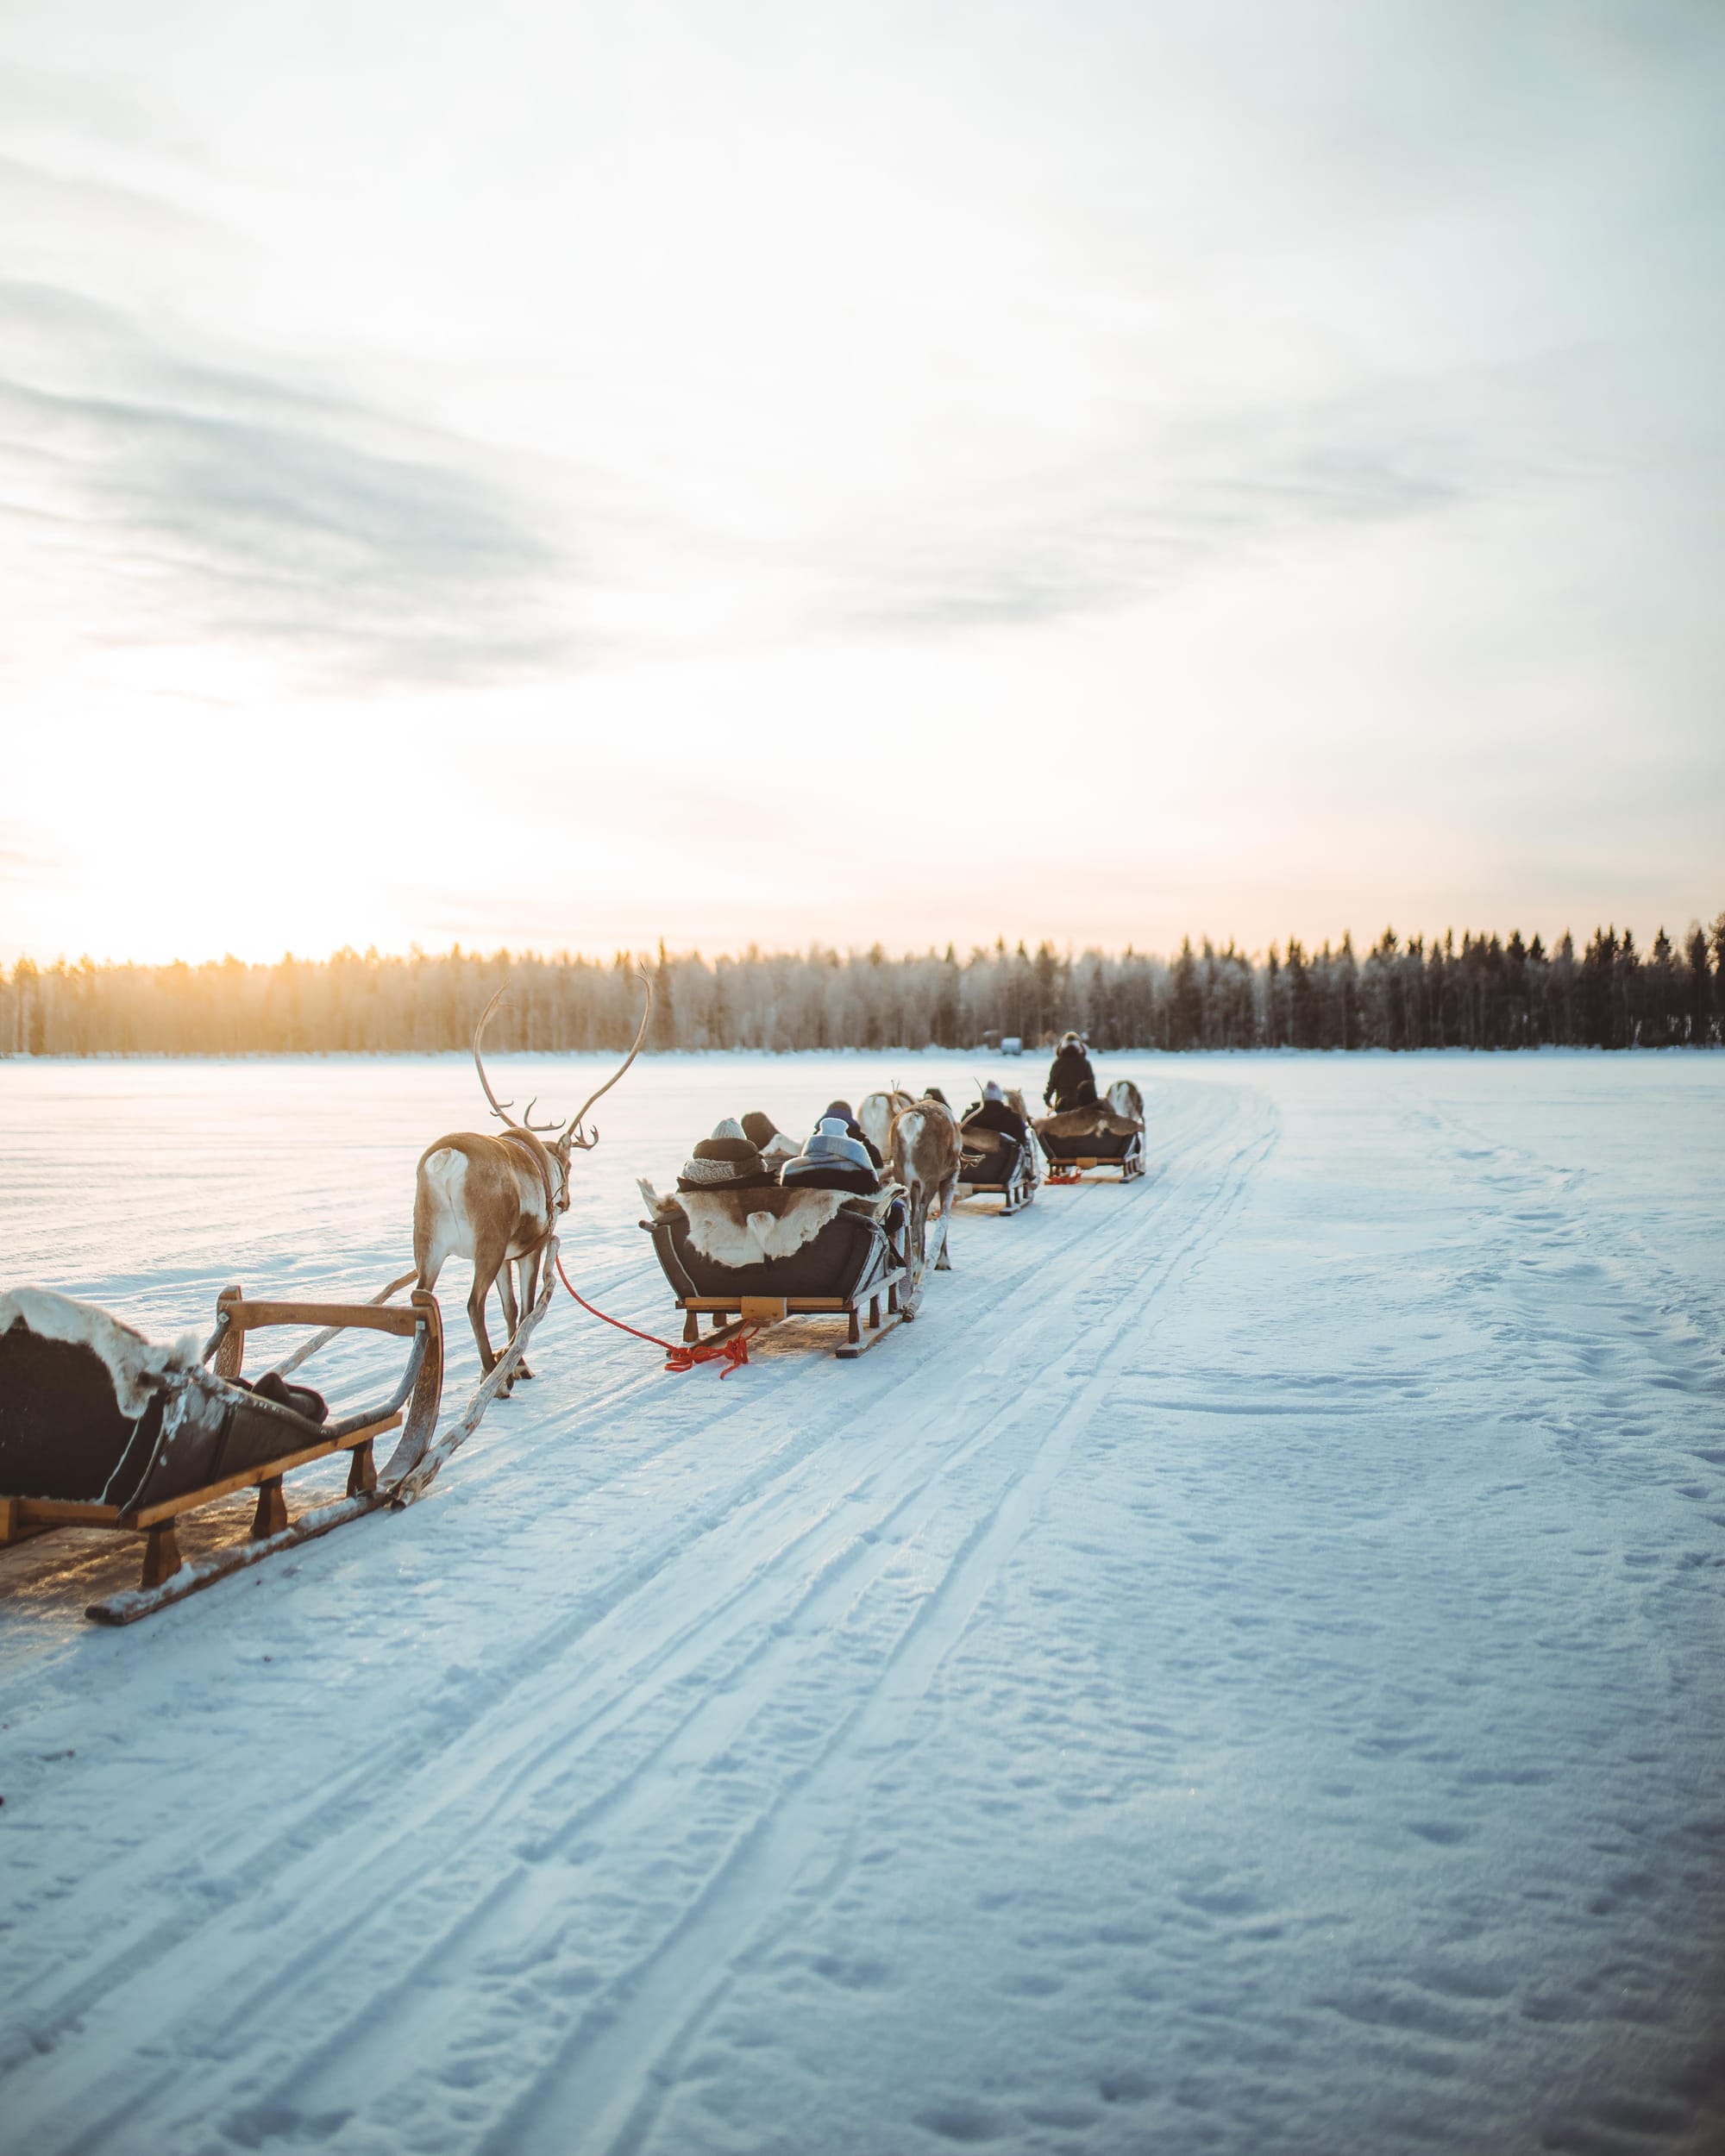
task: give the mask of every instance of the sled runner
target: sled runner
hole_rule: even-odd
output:
[[[998,1194],[1003,1200],[999,1217],[1008,1217],[1032,1203],[1040,1178],[1035,1147],[1027,1127],[1021,1141],[998,1129],[981,1128],[967,1119],[960,1131],[963,1150],[958,1193],[959,1199]]]
[[[653,1216],[643,1222],[684,1318],[683,1341],[698,1343],[703,1313],[714,1321],[706,1338],[714,1344],[752,1328],[800,1316],[844,1318],[846,1339],[833,1351],[838,1359],[855,1359],[906,1319],[898,1293],[906,1269],[886,1228],[886,1216],[900,1194],[893,1187],[877,1195],[862,1196],[841,1190],[786,1186],[687,1191],[662,1199],[645,1183],[642,1185]]]
[[[193,1340],[159,1348],[102,1309],[49,1291],[25,1288],[0,1297],[0,1545],[66,1526],[97,1526],[145,1537],[141,1590],[86,1612],[101,1621],[125,1622],[254,1560],[260,1545],[306,1539],[354,1515],[378,1489],[373,1440],[408,1420],[390,1469],[411,1465],[430,1441],[442,1393],[442,1344],[439,1308],[431,1295],[416,1291],[410,1307],[247,1300],[237,1285],[218,1297],[216,1330],[200,1354]],[[388,1398],[332,1419],[317,1393],[267,1376],[254,1389],[240,1378],[247,1332],[279,1325],[377,1331],[410,1342],[405,1369]],[[248,1488],[258,1492],[249,1541],[220,1552],[183,1574],[175,1525],[185,1514]],[[348,1501],[290,1526],[282,1481],[293,1470],[342,1451],[348,1453]]]
[[[1051,1169],[1051,1182],[1076,1182],[1086,1171],[1099,1169],[1118,1169],[1120,1181],[1131,1181],[1144,1174],[1143,1125],[1120,1114],[1105,1103],[1071,1109],[1044,1118],[1035,1125],[1037,1136]]]

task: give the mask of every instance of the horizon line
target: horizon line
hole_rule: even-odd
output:
[[[1319,944],[1295,936],[1251,949],[1206,935],[1184,935],[1178,950],[1141,949],[1132,941],[1111,948],[1096,943],[1057,945],[1045,937],[1034,944],[998,935],[992,943],[972,943],[962,956],[956,939],[916,950],[887,950],[880,942],[841,947],[815,939],[802,946],[763,947],[751,942],[741,949],[704,953],[697,944],[673,950],[662,937],[646,951],[622,946],[608,955],[562,946],[554,950],[529,946],[484,950],[454,938],[446,950],[427,950],[412,942],[405,951],[346,943],[321,956],[286,950],[277,958],[245,958],[231,951],[198,959],[66,956],[43,962],[21,951],[9,967],[0,962],[0,987],[10,984],[24,968],[37,975],[74,972],[201,972],[236,967],[256,972],[291,966],[327,968],[345,961],[378,966],[467,960],[486,964],[527,963],[604,967],[696,962],[713,966],[822,956],[844,962],[902,965],[925,960],[965,965],[990,958],[1023,956],[1033,961],[1045,951],[1069,963],[1091,957],[1116,960],[1131,957],[1170,963],[1189,949],[1198,957],[1208,949],[1217,958],[1233,955],[1256,963],[1295,947],[1313,956],[1356,949],[1351,927]],[[1504,946],[1523,933],[1518,924],[1509,931],[1446,928],[1441,936],[1422,931],[1408,936],[1389,923],[1364,953],[1381,948],[1387,937],[1400,953],[1496,940]],[[1631,926],[1596,922],[1592,934],[1634,938],[1639,948],[1651,949],[1659,935],[1670,933],[1665,922],[1643,943]],[[1716,931],[1725,923],[1725,909],[1709,922],[1692,913],[1673,940],[1684,942],[1693,932]],[[1549,952],[1576,932],[1568,925],[1551,937],[1536,929],[1523,940],[1528,949],[1537,941]]]

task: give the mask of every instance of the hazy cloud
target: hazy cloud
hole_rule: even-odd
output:
[[[167,345],[120,312],[64,291],[0,285],[0,327],[9,363],[0,375],[0,512],[33,519],[44,538],[109,571],[110,614],[91,628],[105,636],[290,638],[342,667],[404,680],[481,679],[571,656],[574,638],[553,603],[555,586],[577,569],[550,514],[494,469],[474,447],[349,398],[256,370],[204,361]]]

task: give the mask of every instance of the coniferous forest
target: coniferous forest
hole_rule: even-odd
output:
[[[1361,956],[1350,938],[1310,951],[1294,939],[1260,956],[1187,942],[1171,960],[1133,952],[1062,954],[1047,943],[899,956],[821,950],[705,958],[698,953],[599,958],[503,952],[387,956],[345,950],[327,960],[159,965],[19,962],[0,976],[0,1053],[52,1056],[423,1052],[464,1049],[474,1018],[496,988],[511,988],[489,1035],[496,1048],[574,1052],[621,1048],[631,1037],[638,1012],[637,964],[651,974],[656,994],[649,1046],[659,1050],[975,1047],[1016,1035],[1029,1047],[1071,1025],[1100,1050],[1659,1048],[1717,1045],[1725,1036],[1725,912],[1675,941],[1662,930],[1644,952],[1628,931],[1596,930],[1579,951],[1567,932],[1551,947],[1517,933],[1402,939],[1389,930]]]

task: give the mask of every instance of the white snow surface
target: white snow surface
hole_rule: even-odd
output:
[[[879,2152],[1704,2151],[1725,2147],[1725,1056],[1103,1059],[1146,1097],[1148,1177],[1045,1191],[1016,1219],[967,1203],[919,1320],[850,1365],[806,1326],[775,1329],[737,1374],[662,1375],[656,1353],[558,1298],[521,1385],[414,1507],[369,1517],[119,1633],[87,1625],[85,1603],[135,1578],[136,1545],[78,1530],[0,1553],[0,2141],[9,2156],[73,2152]],[[273,1294],[371,1293],[408,1262],[413,1162],[432,1138],[477,1123],[471,1068],[457,1059],[0,1065],[0,1289],[31,1280],[95,1300],[159,1338],[205,1326],[225,1282]],[[667,1181],[717,1118],[758,1106],[795,1131],[833,1097],[935,1076],[958,1100],[975,1058],[657,1058],[607,1097],[563,1232],[571,1278],[606,1310],[674,1338],[635,1180]],[[573,1103],[604,1062],[520,1057],[498,1089]],[[455,1408],[475,1377],[458,1265],[445,1282]],[[307,1366],[334,1394],[365,1381],[376,1342]],[[295,1510],[341,1489],[340,1464],[289,1483]],[[244,1500],[186,1538],[242,1533]]]

